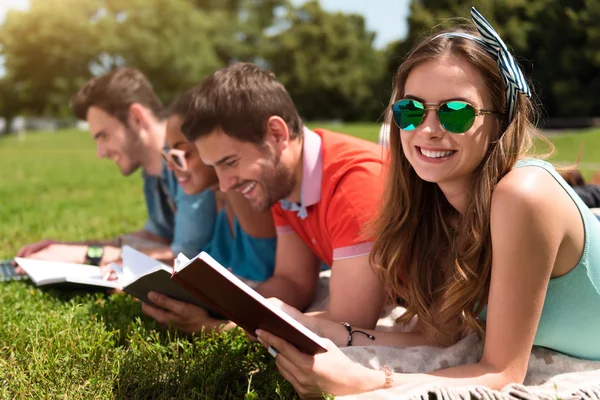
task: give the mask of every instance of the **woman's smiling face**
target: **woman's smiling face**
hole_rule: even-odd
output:
[[[441,125],[436,111],[428,110],[421,123],[413,130],[400,130],[403,152],[419,177],[426,181],[441,184],[448,182],[461,182],[467,179],[482,161],[487,151],[492,131],[497,127],[494,115],[482,115],[476,117],[472,127],[464,133],[456,134],[447,132]],[[438,60],[428,61],[418,65],[410,72],[405,84],[403,98],[412,98],[424,103],[435,105],[451,100],[459,100],[467,102],[477,109],[492,109],[492,102],[487,92],[484,78],[480,72],[461,57],[448,55]]]
[[[185,193],[189,195],[199,193],[207,189],[217,185],[218,181],[214,168],[207,166],[203,163],[195,146],[186,139],[181,131],[181,126],[183,122],[183,118],[177,115],[172,115],[167,122],[167,127],[166,142],[169,149],[175,149],[182,150],[185,154],[185,158],[187,165],[187,170],[183,171],[175,166],[170,160],[167,164],[167,167],[174,172],[179,184]]]

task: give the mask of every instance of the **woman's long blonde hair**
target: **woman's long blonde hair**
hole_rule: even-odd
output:
[[[492,251],[490,232],[490,213],[492,193],[499,180],[513,168],[517,160],[532,151],[534,137],[538,134],[532,122],[534,108],[531,100],[519,94],[515,115],[511,122],[506,115],[498,116],[496,127],[491,133],[488,151],[481,163],[473,172],[475,178],[464,214],[460,215],[448,202],[437,184],[424,181],[418,177],[405,156],[402,147],[399,128],[391,121],[391,112],[387,113],[387,121],[390,125],[390,162],[383,206],[373,225],[375,239],[370,261],[380,270],[390,296],[404,298],[408,309],[399,320],[403,323],[418,315],[418,327],[429,339],[440,345],[448,345],[455,342],[469,327],[482,335],[484,327],[477,317],[487,303],[491,271]],[[414,47],[398,70],[394,82],[390,105],[403,97],[406,80],[413,69],[424,62],[441,59],[449,55],[463,58],[481,73],[487,85],[494,110],[506,110],[505,89],[497,62],[480,44],[466,38],[434,35],[423,40]],[[477,36],[475,31],[461,30]]]

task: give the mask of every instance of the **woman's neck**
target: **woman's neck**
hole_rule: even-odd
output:
[[[461,214],[465,214],[468,201],[470,196],[472,196],[473,180],[468,178],[449,182],[437,183],[440,189],[450,204]]]

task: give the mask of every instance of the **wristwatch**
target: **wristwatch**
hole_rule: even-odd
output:
[[[93,245],[89,245],[91,246],[88,246],[85,258],[85,263],[90,265],[99,266],[103,256],[104,252],[104,248],[101,246]]]

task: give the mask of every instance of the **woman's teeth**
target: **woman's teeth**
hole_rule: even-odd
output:
[[[451,150],[447,151],[432,151],[426,150],[422,148],[419,148],[421,153],[422,154],[429,158],[440,158],[448,156],[453,154],[456,151]]]

